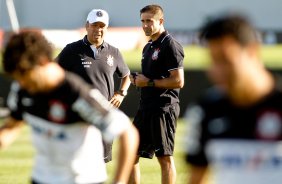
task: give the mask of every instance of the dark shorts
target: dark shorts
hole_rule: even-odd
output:
[[[138,156],[146,158],[153,158],[154,154],[158,157],[163,156],[172,156],[174,150],[175,130],[176,132],[177,119],[179,115],[180,109],[179,104],[173,104],[163,108],[158,109],[150,110],[139,109],[135,117],[133,122],[139,132],[140,138],[140,142],[138,152]]]

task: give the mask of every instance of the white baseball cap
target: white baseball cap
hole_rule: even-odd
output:
[[[94,10],[90,11],[87,17],[87,21],[91,24],[97,22],[101,22],[105,24],[107,27],[109,23],[109,17],[108,13],[104,10],[100,9],[92,9]]]

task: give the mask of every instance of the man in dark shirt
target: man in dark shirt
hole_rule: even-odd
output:
[[[140,183],[139,157],[153,158],[154,154],[156,155],[161,166],[162,178],[162,183],[175,183],[176,179],[176,171],[173,158],[175,132],[176,130],[176,122],[179,115],[179,92],[184,84],[184,79],[183,64],[184,54],[182,46],[164,29],[164,16],[162,8],[158,5],[148,5],[140,10],[140,14],[142,25],[145,35],[150,37],[150,41],[146,45],[143,50],[142,57],[142,74],[130,75],[132,84],[141,89],[141,96],[139,109],[134,119],[134,124],[139,131],[140,137],[140,144],[135,166],[131,176],[131,183]]]
[[[282,95],[281,90],[276,87],[274,78],[269,71],[265,69],[261,60],[259,51],[260,45],[257,32],[246,18],[240,15],[224,15],[212,20],[204,25],[201,31],[202,38],[206,41],[211,57],[211,64],[208,71],[209,79],[214,83],[214,87],[208,90],[206,94],[194,105],[189,106],[185,116],[188,124],[185,145],[186,149],[186,159],[189,164],[189,184],[200,184],[208,166],[212,173],[213,179],[212,183],[219,184],[269,184],[267,183],[278,184],[282,182],[282,158],[281,154],[282,126]]]
[[[88,14],[85,26],[87,34],[83,39],[69,44],[63,49],[56,59],[61,66],[68,71],[74,72],[83,78],[87,82],[100,91],[111,103],[114,107],[119,107],[127,93],[130,84],[129,75],[130,72],[128,67],[125,63],[119,50],[111,45],[104,41],[105,35],[107,31],[109,23],[109,14],[104,10],[98,9],[94,9]],[[104,143],[105,147],[105,162],[112,160],[112,143]],[[115,92],[114,79],[114,73],[120,78],[120,89]]]

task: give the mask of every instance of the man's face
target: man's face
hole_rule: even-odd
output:
[[[26,90],[30,93],[32,94],[40,92],[44,92],[47,88],[46,87],[46,77],[50,76],[51,75],[47,73],[49,72],[51,73],[55,71],[50,71],[46,70],[46,66],[47,66],[45,58],[38,58],[42,61],[37,63],[40,63],[27,70],[23,71],[21,71],[17,70],[12,73],[12,78],[14,78],[20,84],[21,88],[25,89]]]
[[[12,75],[12,77],[16,80],[17,80],[21,87],[22,88],[33,94],[37,92],[38,92],[38,80],[36,80],[34,72],[34,69],[27,71],[23,73],[15,72]]]
[[[247,67],[248,63],[248,55],[246,47],[243,47],[236,42],[231,36],[226,36],[221,38],[215,39],[208,42],[208,47],[210,52],[211,60],[211,65],[208,71],[208,76],[214,84],[222,89],[227,92],[231,92],[235,88],[241,87],[240,86],[241,81],[243,74],[241,73],[245,71],[244,67]]]
[[[107,30],[107,26],[104,23],[100,22],[96,22],[91,24],[87,22],[86,24],[86,28],[88,41],[92,44],[94,44],[98,46],[102,44],[104,39],[105,34]]]
[[[141,16],[142,27],[146,36],[150,36],[151,38],[154,34],[158,33],[162,25],[163,21],[163,19],[161,18],[157,18],[157,15],[155,15],[149,12],[144,12],[146,13],[142,13]]]

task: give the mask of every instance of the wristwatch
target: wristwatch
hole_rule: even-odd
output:
[[[152,79],[150,79],[147,84],[148,87],[154,87],[155,85],[154,80]]]
[[[127,91],[125,90],[119,90],[116,92],[122,96],[126,96],[127,95]]]

